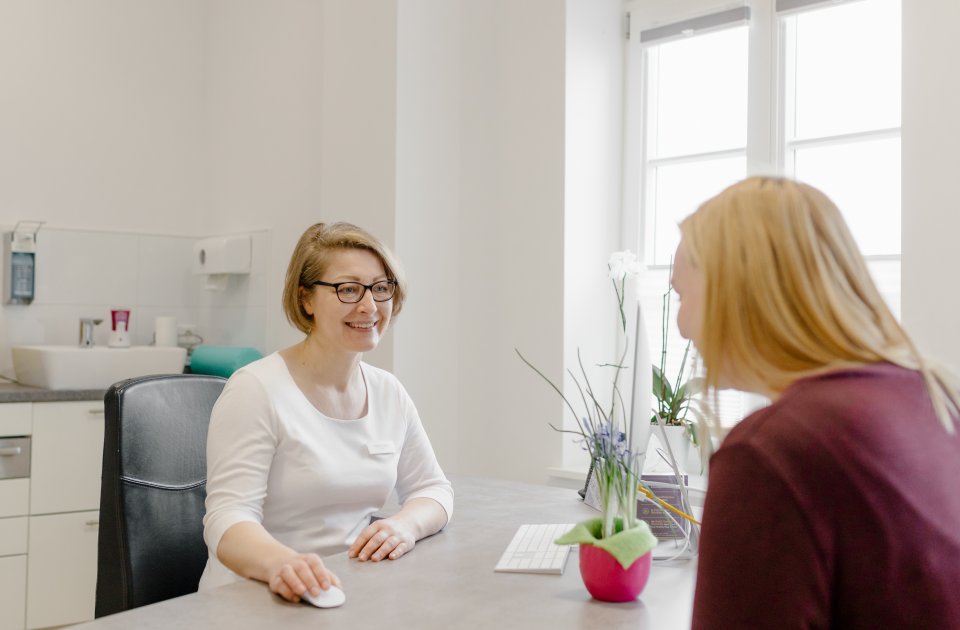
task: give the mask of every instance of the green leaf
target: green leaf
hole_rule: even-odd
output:
[[[705,379],[702,377],[693,377],[686,382],[684,386],[687,398],[691,398],[696,395],[705,391]]]
[[[653,393],[657,400],[660,401],[662,407],[670,404],[674,397],[674,393],[671,385],[668,379],[658,367],[653,365]]]

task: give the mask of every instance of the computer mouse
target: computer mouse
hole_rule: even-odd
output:
[[[326,590],[321,590],[319,595],[314,596],[308,590],[300,597],[304,601],[320,608],[330,608],[339,606],[344,603],[346,598],[344,593],[338,586],[332,585]]]

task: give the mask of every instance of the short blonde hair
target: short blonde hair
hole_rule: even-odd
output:
[[[329,265],[331,256],[336,251],[351,249],[365,250],[374,254],[380,261],[388,278],[394,279],[397,283],[393,299],[392,315],[397,316],[402,309],[407,291],[406,281],[401,267],[391,251],[371,234],[356,225],[344,222],[314,224],[303,233],[294,249],[287,269],[282,299],[283,310],[289,322],[302,332],[309,334],[313,327],[312,317],[304,310],[302,293],[315,290],[313,283],[321,280]]]
[[[709,314],[702,323],[700,352],[706,369],[707,386],[719,387],[721,369],[745,387],[778,394],[798,378],[843,367],[887,361],[922,372],[938,416],[951,433],[960,398],[949,374],[932,366],[921,355],[885,303],[839,210],[825,194],[809,185],[783,178],[752,177],[733,185],[705,203],[680,224],[684,247],[692,264],[704,273],[703,312]]]

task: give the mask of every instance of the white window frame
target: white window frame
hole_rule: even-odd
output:
[[[786,63],[786,27],[780,17],[793,13],[856,0],[752,0],[739,6],[749,8],[749,27],[746,175],[793,175],[792,155],[795,148],[844,144],[858,140],[871,140],[900,136],[900,127],[796,141],[786,137],[788,99],[784,96],[788,81]],[[704,18],[730,10],[730,3],[723,0],[690,0],[682,3],[665,1],[636,0],[625,2],[628,24],[624,71],[625,81],[622,235],[621,248],[637,250],[645,261],[653,240],[652,220],[646,216],[652,192],[646,180],[648,171],[646,159],[647,143],[644,133],[646,113],[649,106],[644,88],[647,82],[646,50],[638,33],[646,30]],[[866,256],[873,275],[883,277],[889,291],[899,284],[900,255]],[[706,155],[658,159],[654,165],[672,163]],[[763,405],[764,399],[747,395],[745,408]],[[665,265],[650,265],[651,271],[664,273]],[[899,304],[892,304],[895,314],[899,317]],[[729,150],[719,154],[735,154]]]

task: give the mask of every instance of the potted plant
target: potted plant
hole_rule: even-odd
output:
[[[597,399],[578,354],[579,376],[567,369],[580,393],[583,409],[582,415],[559,388],[517,350],[521,359],[547,382],[562,398],[577,421],[578,430],[565,430],[549,424],[555,430],[576,435],[591,456],[592,473],[597,483],[601,517],[577,524],[569,533],[554,541],[558,544],[580,544],[580,570],[585,586],[595,598],[606,601],[630,601],[636,598],[645,586],[650,570],[653,548],[657,542],[647,523],[637,518],[637,491],[640,479],[640,464],[646,444],[639,444],[631,430],[631,414],[624,404],[620,384],[631,345],[624,306],[626,279],[639,273],[640,266],[633,254],[628,251],[614,253],[607,264],[619,310],[618,322],[622,336],[622,349],[616,362],[602,365],[612,371],[609,406]],[[646,411],[639,417],[646,418]]]
[[[688,415],[699,416],[699,411],[694,406],[695,401],[694,397],[702,391],[704,380],[700,377],[690,377],[684,380],[688,360],[691,350],[691,341],[686,343],[676,377],[672,383],[666,375],[671,293],[669,289],[662,295],[661,349],[659,365],[652,365],[653,376],[652,383],[653,395],[656,402],[650,422],[655,426],[661,426],[662,430],[655,430],[655,434],[666,440],[673,455],[680,464],[685,464],[689,451],[689,446],[700,447],[696,424]]]

